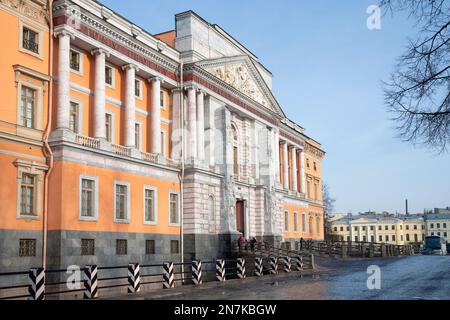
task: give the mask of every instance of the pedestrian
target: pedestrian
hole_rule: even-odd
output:
[[[242,245],[245,240],[242,234],[241,233],[237,241],[239,250],[240,253]]]
[[[254,251],[255,249],[255,244],[257,243],[257,239],[254,237],[253,237],[250,242],[251,251]]]
[[[303,248],[303,244],[304,240],[301,236],[300,243],[300,250],[304,249]]]

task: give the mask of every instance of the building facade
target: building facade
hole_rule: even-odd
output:
[[[422,215],[393,215],[371,214],[372,215],[353,216],[349,215],[333,219],[329,223],[329,230],[331,235],[336,237],[343,241],[384,243],[397,245],[412,244],[418,244],[424,241],[426,234],[425,223]]]
[[[16,33],[8,33],[7,47],[11,52],[1,60],[1,81],[5,88],[1,116],[1,159],[5,173],[2,177],[1,199],[15,199],[9,203],[2,201],[1,210],[6,218],[0,222],[2,253],[0,271],[40,265],[40,260],[49,268],[88,264],[115,265],[136,261],[147,263],[169,260],[213,258],[229,254],[235,240],[241,233],[247,238],[256,237],[278,245],[282,242],[293,244],[300,239],[323,239],[323,216],[321,171],[324,154],[319,143],[306,135],[303,128],[287,118],[272,91],[272,75],[252,53],[218,26],[209,23],[190,10],[176,15],[175,30],[153,35],[97,2],[89,0],[61,0],[52,2],[50,11],[44,2],[30,0],[21,3],[37,8],[41,20],[25,18],[30,11],[12,6],[10,1],[0,2],[2,33],[14,26]]]
[[[444,209],[435,208],[433,212],[427,213],[424,215],[427,233],[427,236],[439,236],[444,239],[446,243],[450,243],[450,208],[448,207]]]

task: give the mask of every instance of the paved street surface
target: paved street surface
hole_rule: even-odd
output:
[[[188,286],[124,297],[116,297],[120,299],[162,299],[166,300],[191,299],[221,300],[236,299],[256,300],[261,299],[394,299],[450,299],[450,256],[410,256],[381,259],[341,261],[332,259],[322,258],[317,259],[319,267],[316,273],[306,273],[302,276],[295,272],[288,274],[282,273],[278,276],[265,276],[259,279],[253,277],[242,280],[231,280],[221,284],[216,282],[206,283],[198,287]],[[380,266],[381,276],[381,290],[368,290],[367,285],[367,268],[370,264]]]

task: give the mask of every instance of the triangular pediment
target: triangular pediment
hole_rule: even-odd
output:
[[[266,108],[280,115],[284,115],[271,90],[267,85],[253,63],[246,55],[242,56],[229,57],[209,60],[205,60],[195,63],[215,77],[223,81],[249,98]]]

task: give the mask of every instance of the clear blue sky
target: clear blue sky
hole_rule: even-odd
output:
[[[423,148],[415,147],[398,139],[383,102],[381,80],[387,80],[396,60],[407,44],[407,37],[415,34],[414,23],[403,14],[382,17],[382,29],[370,31],[366,28],[367,6],[377,4],[378,0],[327,1],[323,0],[310,1],[302,0],[269,1],[159,0],[103,0],[104,4],[153,34],[174,29],[174,14],[192,9],[206,20],[219,25],[258,56],[261,61],[274,75],[274,91],[287,116],[307,129],[306,133],[321,142],[327,153],[323,167],[323,175],[337,201],[335,211],[340,212],[375,210],[380,211],[404,212],[404,199],[409,198],[410,212],[421,212],[426,208],[450,206],[450,154],[436,155]]]

